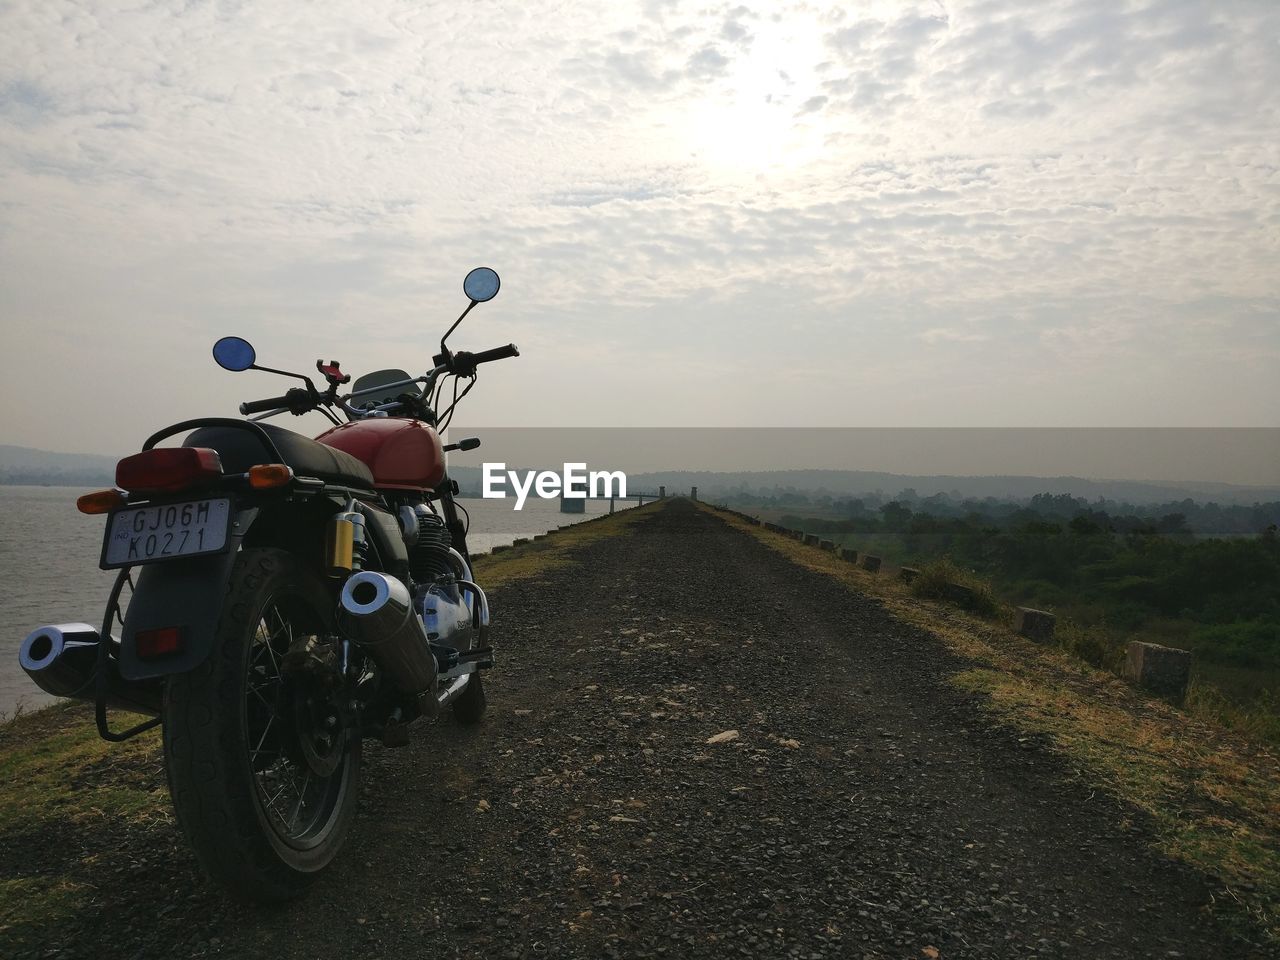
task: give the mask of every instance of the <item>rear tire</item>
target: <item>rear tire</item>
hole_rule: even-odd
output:
[[[283,901],[300,895],[337,853],[344,840],[357,804],[362,741],[341,710],[342,691],[279,665],[283,655],[297,638],[332,634],[333,601],[320,578],[304,570],[293,555],[275,549],[242,550],[232,571],[211,654],[196,670],[169,680],[163,708],[165,759],[170,790],[179,823],[204,870],[234,896],[247,901]]]

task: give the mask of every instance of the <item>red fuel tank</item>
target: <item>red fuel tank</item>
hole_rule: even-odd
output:
[[[318,442],[346,452],[365,463],[372,473],[376,487],[396,489],[430,489],[436,487],[445,477],[445,461],[441,442],[435,430],[416,420],[391,418],[372,418],[340,425],[316,437]]]

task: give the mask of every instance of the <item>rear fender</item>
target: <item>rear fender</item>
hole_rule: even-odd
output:
[[[132,681],[188,672],[199,666],[211,652],[231,571],[241,543],[259,513],[257,507],[238,510],[232,522],[230,550],[222,554],[147,565],[140,568],[124,619],[119,656],[119,670],[124,679]],[[137,655],[136,640],[137,632],[177,626],[183,630],[182,652],[151,660],[141,660]]]

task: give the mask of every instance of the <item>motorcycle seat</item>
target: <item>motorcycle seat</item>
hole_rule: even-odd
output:
[[[296,475],[359,488],[373,489],[374,480],[368,466],[354,456],[278,426],[259,423],[260,427],[272,440],[286,465],[292,468]],[[275,456],[251,430],[222,426],[200,427],[183,440],[183,446],[215,449],[221,457],[224,473],[243,473],[256,464],[275,462]]]

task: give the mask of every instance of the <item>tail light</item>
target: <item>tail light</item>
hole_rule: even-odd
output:
[[[207,448],[179,447],[147,450],[119,461],[116,472],[116,486],[131,492],[174,492],[218,478],[223,474],[220,456],[215,450]]]
[[[285,464],[260,464],[251,467],[248,471],[247,475],[250,487],[254,489],[270,489],[286,485],[293,480],[293,470]]]
[[[89,515],[105,514],[126,505],[126,499],[120,491],[112,489],[85,494],[77,499],[77,508],[81,513]]]

